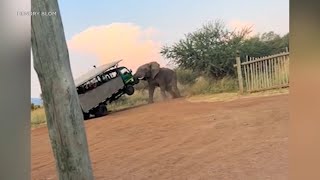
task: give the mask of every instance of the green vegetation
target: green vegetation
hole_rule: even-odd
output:
[[[192,71],[188,69],[177,68],[176,70],[175,68],[176,75],[177,73],[177,78],[180,84],[185,85],[189,85],[195,83],[196,80],[198,76]]]
[[[289,45],[289,33],[281,37],[281,36],[271,31],[266,33],[256,35],[252,37],[248,37],[251,32],[251,28],[247,27],[239,30],[229,30],[221,20],[204,24],[201,28],[192,33],[188,33],[184,38],[175,43],[171,46],[163,46],[160,53],[174,64],[183,69],[190,69],[194,73],[204,76],[208,76],[212,78],[219,79],[223,78],[227,76],[234,77],[236,76],[236,71],[232,64],[234,64],[237,50],[238,49],[243,60],[247,56],[259,57],[273,54],[286,51],[285,50]]]

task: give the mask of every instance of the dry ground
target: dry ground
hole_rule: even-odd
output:
[[[278,180],[287,179],[288,173],[288,122],[289,118],[288,103],[288,95],[274,95],[276,96],[247,98],[224,102],[193,102],[180,99],[137,107],[113,113],[105,117],[90,120],[85,122],[90,152],[95,179],[133,180],[196,179],[260,180],[269,179]],[[56,179],[55,165],[49,141],[46,127],[32,129],[32,179]]]

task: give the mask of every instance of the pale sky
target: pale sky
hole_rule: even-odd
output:
[[[71,66],[74,78],[91,69],[93,65],[100,65],[114,60],[123,59],[120,65],[124,65],[134,71],[140,64],[152,61],[158,61],[163,67],[168,62],[160,56],[159,51],[162,45],[169,45],[183,37],[186,33],[191,32],[201,27],[202,24],[208,21],[219,19],[224,21],[229,28],[240,28],[247,25],[253,25],[253,33],[260,33],[273,31],[282,35],[289,32],[289,0],[262,0],[256,1],[226,0],[222,1],[212,0],[176,0],[172,1],[166,0],[136,0],[118,1],[114,0],[106,1],[86,1],[82,0],[74,1],[66,1],[58,0],[59,4],[68,45]],[[32,63],[31,71],[31,97],[39,97],[41,92],[39,82]]]

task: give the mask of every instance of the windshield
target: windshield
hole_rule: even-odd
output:
[[[121,74],[126,74],[131,72],[126,68],[122,68],[120,71]]]

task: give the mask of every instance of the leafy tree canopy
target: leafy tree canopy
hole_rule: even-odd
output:
[[[262,35],[258,35],[249,38],[248,36],[251,32],[251,27],[246,27],[239,30],[235,30],[231,31],[227,29],[223,21],[217,20],[217,21],[206,23],[199,29],[194,32],[186,34],[184,38],[175,43],[171,46],[163,46],[160,53],[165,57],[182,69],[189,69],[196,73],[207,75],[217,78],[221,78],[227,75],[231,76],[235,76],[235,68],[233,67],[237,50],[239,50],[243,59],[247,55],[257,57],[264,56],[280,52],[283,52],[288,45],[288,34],[282,37],[274,32],[263,33]]]

